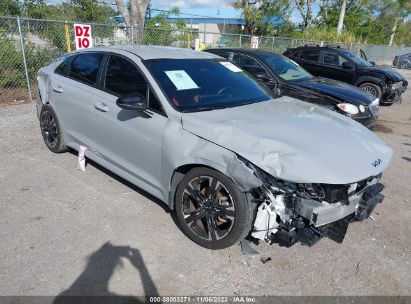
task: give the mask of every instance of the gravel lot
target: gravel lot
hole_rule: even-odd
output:
[[[411,97],[410,87],[404,97],[403,103],[383,108],[375,131],[395,152],[393,161],[383,177],[386,198],[373,215],[375,219],[350,225],[343,245],[325,238],[311,248],[297,244],[290,248],[260,244],[257,248],[261,255],[273,259],[264,265],[258,257],[243,256],[238,246],[218,251],[209,251],[198,246],[185,237],[176,225],[173,215],[156,199],[94,164],[89,164],[86,172],[77,171],[76,155],[72,153],[56,155],[48,151],[41,138],[34,104],[0,107],[0,295],[57,295],[61,294],[82,295],[223,295],[411,295]],[[411,83],[411,71],[400,71]]]

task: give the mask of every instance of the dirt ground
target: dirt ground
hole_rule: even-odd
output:
[[[373,215],[375,219],[351,224],[342,245],[325,238],[311,248],[297,244],[290,248],[261,244],[256,248],[263,257],[271,257],[271,261],[263,264],[259,257],[243,256],[238,245],[218,252],[204,249],[191,242],[177,227],[173,215],[156,199],[94,164],[90,164],[85,173],[77,170],[76,155],[72,153],[56,155],[48,151],[41,138],[34,104],[0,107],[0,295],[156,295],[398,295],[411,295],[411,87],[404,96],[403,103],[381,108],[381,114],[375,131],[395,152],[392,162],[383,176],[386,198],[383,204],[378,205]],[[411,72],[400,71],[411,83]]]

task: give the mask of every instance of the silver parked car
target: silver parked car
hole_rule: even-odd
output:
[[[378,137],[357,122],[333,111],[288,97],[274,99],[268,89],[251,78],[239,68],[216,55],[183,49],[147,46],[121,46],[96,48],[72,53],[41,69],[38,74],[38,113],[43,139],[50,150],[57,153],[67,151],[68,147],[78,150],[81,145],[87,147],[87,157],[163,201],[176,212],[183,231],[197,244],[212,249],[224,248],[239,242],[251,232],[252,236],[269,242],[277,238],[289,245],[299,241],[310,246],[324,235],[341,243],[350,222],[367,218],[377,203],[381,202],[383,186],[380,182],[382,172],[389,164],[393,152]]]

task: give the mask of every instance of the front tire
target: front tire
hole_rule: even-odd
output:
[[[61,131],[59,122],[56,114],[52,107],[48,104],[42,106],[39,119],[40,123],[41,133],[44,141],[49,150],[55,153],[62,153],[67,151],[68,149],[64,142]]]
[[[380,87],[376,84],[372,83],[363,83],[358,87],[365,91],[369,93],[377,98],[378,98],[381,100],[382,95],[382,91]]]
[[[247,236],[251,229],[254,211],[254,206],[248,201],[246,197],[230,179],[220,172],[204,167],[199,167],[191,170],[184,176],[177,188],[175,199],[175,208],[178,220],[182,229],[189,238],[200,246],[211,249],[224,249],[237,243]]]

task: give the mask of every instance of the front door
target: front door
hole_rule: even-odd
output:
[[[326,78],[330,78],[344,82],[348,83],[352,83],[354,79],[355,72],[354,71],[354,65],[350,68],[344,67],[343,63],[348,63],[348,61],[337,53],[331,50],[323,50],[322,52],[323,70]]]
[[[139,186],[144,189],[160,197],[161,171],[161,150],[162,134],[167,122],[167,117],[159,101],[140,71],[135,62],[126,57],[111,54],[108,60],[107,67],[103,78],[102,89],[96,94],[94,101],[96,106],[95,111],[97,117],[96,124],[97,131],[96,139],[100,144],[101,149],[97,152],[102,158],[129,175],[136,179]],[[149,106],[146,111],[125,110],[116,105],[116,100],[120,96],[139,92],[148,99]]]

